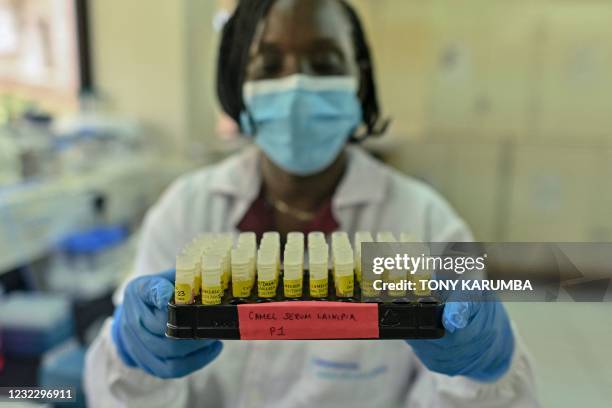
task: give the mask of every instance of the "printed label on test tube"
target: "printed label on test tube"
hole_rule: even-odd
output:
[[[235,298],[246,298],[250,296],[252,286],[250,272],[250,262],[249,255],[247,251],[249,249],[234,249],[231,254],[232,264],[232,293]]]
[[[175,303],[180,304],[191,304],[194,300],[194,292],[193,288],[194,280],[194,276],[196,269],[197,262],[191,255],[184,253],[177,256],[176,260],[175,285]]]
[[[290,247],[289,244],[286,248],[284,260],[284,274],[283,278],[284,288],[284,295],[288,298],[299,298],[302,296],[303,278],[303,251],[302,247]]]
[[[328,249],[327,245],[323,243],[320,247],[311,246],[309,254],[309,288],[311,297],[316,298],[323,298],[327,297],[329,292],[328,283]]]
[[[213,305],[220,304],[222,296],[224,291],[222,285],[222,260],[220,257],[209,255],[204,255],[202,259],[202,304]]]
[[[337,297],[352,297],[354,294],[354,263],[352,250],[348,247],[341,247],[337,248],[334,248],[334,274],[336,293]]]
[[[272,298],[276,296],[277,285],[278,283],[278,278],[276,270],[276,255],[274,249],[260,248],[258,256],[257,267],[257,278],[258,296],[261,298]]]
[[[361,285],[362,281],[362,272],[361,249],[361,244],[364,242],[373,242],[373,238],[370,232],[359,231],[355,235],[354,243],[355,269],[355,275],[358,283]]]
[[[192,289],[190,284],[185,283],[177,283],[175,286],[175,304],[189,304],[193,303]]]

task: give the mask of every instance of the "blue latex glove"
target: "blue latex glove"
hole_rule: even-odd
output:
[[[432,371],[452,376],[461,375],[483,382],[494,382],[507,372],[510,366],[514,350],[514,338],[509,319],[504,307],[499,301],[490,300],[486,301],[470,302],[464,301],[447,303],[443,315],[443,324],[447,332],[443,338],[435,340],[407,340],[423,364]]]
[[[127,366],[140,368],[154,376],[165,379],[182,377],[200,369],[208,364],[218,356],[222,349],[222,343],[217,340],[180,340],[165,338],[165,328],[167,321],[167,305],[174,292],[174,270],[158,275],[139,277],[128,284],[125,292],[123,304],[118,307],[115,311],[112,329],[112,337],[121,358]]]

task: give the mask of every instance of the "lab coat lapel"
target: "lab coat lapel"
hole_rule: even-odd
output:
[[[222,163],[215,177],[212,182],[211,189],[211,193],[227,196],[228,213],[226,222],[229,229],[235,230],[235,228],[258,195],[261,185],[261,177],[259,169],[259,150],[254,146],[248,146],[244,151]]]
[[[341,229],[352,234],[360,229],[373,229],[377,224],[378,210],[388,194],[389,182],[389,173],[382,164],[372,157],[359,146],[348,146],[347,151],[349,158],[347,171],[334,196],[332,204],[334,215],[339,223]]]
[[[361,148],[357,146],[349,146],[346,151],[349,156],[347,171],[340,184],[332,200],[332,208],[334,215],[342,230],[352,233],[358,228],[365,229],[369,228],[369,224],[376,225],[376,210],[386,197],[389,183],[389,175],[382,164],[370,156]],[[261,176],[259,166],[259,150],[254,146],[250,146],[241,153],[221,164],[212,182],[211,193],[225,195],[229,199],[227,224],[232,230],[238,224],[258,194],[261,187]]]

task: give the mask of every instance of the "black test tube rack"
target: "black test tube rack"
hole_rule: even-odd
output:
[[[238,306],[242,304],[261,304],[275,301],[282,311],[282,305],[296,300],[318,302],[322,301],[339,302],[357,305],[364,302],[377,305],[378,313],[378,339],[437,339],[443,337],[445,332],[442,322],[444,303],[434,296],[416,297],[413,293],[392,302],[384,302],[380,299],[370,298],[362,302],[359,285],[355,280],[355,296],[350,298],[337,298],[331,273],[329,279],[329,295],[325,298],[313,298],[308,295],[309,289],[307,270],[304,274],[303,289],[304,295],[298,299],[289,299],[284,296],[282,276],[279,280],[276,297],[272,298],[258,298],[256,282],[249,298],[233,298],[231,286],[225,292],[220,305],[202,305],[200,297],[196,297],[194,304],[175,304],[173,298],[168,305],[168,320],[166,330],[166,337],[177,339],[210,339],[237,340],[241,339],[240,324]],[[330,339],[322,334],[321,339]]]

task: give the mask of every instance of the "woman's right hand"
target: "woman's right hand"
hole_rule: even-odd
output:
[[[174,292],[174,270],[157,275],[145,276],[137,278],[128,284],[125,292],[123,304],[116,308],[112,330],[112,337],[121,358],[126,365],[140,368],[153,376],[166,379],[183,377],[204,367],[216,358],[222,350],[222,343],[217,340],[178,340],[166,338],[165,333],[168,309],[167,305]]]

